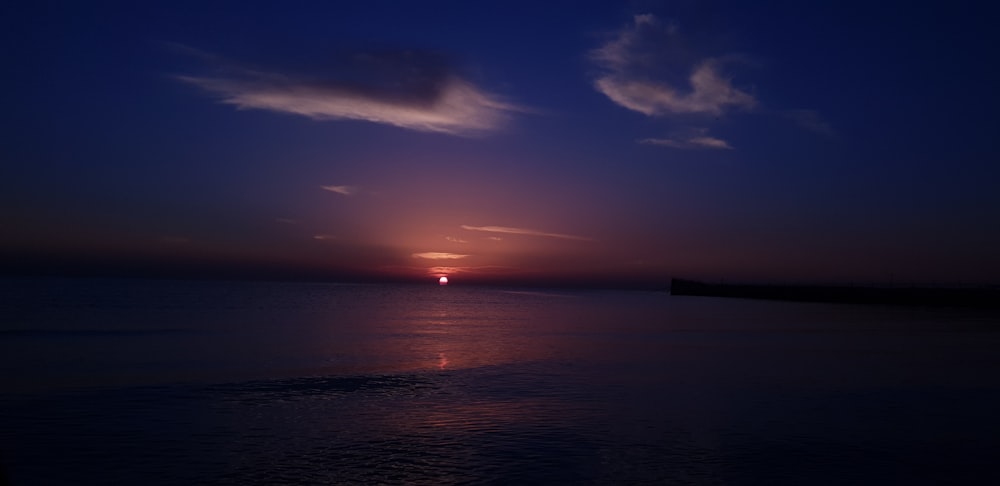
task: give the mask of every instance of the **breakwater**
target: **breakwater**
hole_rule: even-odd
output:
[[[709,283],[676,278],[671,280],[671,295],[706,296],[811,302],[921,306],[969,307],[984,308],[1000,308],[1000,289],[989,287],[962,288],[922,287],[890,287],[818,285],[812,286],[784,285],[724,284]]]

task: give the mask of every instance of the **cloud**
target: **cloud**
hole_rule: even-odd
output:
[[[461,259],[468,257],[470,255],[461,254],[457,254],[445,252],[425,252],[421,253],[413,253],[412,257],[416,258],[436,260],[440,260]]]
[[[685,134],[672,136],[667,138],[647,138],[639,140],[639,143],[669,147],[679,149],[713,149],[732,150],[733,148],[727,141],[711,136],[707,135],[707,130],[703,129],[695,129]]]
[[[729,109],[751,109],[758,103],[752,95],[733,86],[731,80],[722,74],[724,59],[711,57],[700,60],[692,66],[675,66],[671,71],[691,72],[681,83],[655,79],[665,65],[681,63],[659,52],[668,51],[663,44],[678,43],[677,26],[672,24],[664,25],[652,14],[634,16],[634,24],[619,32],[615,38],[590,53],[590,57],[603,71],[594,82],[594,87],[618,105],[651,116],[662,116],[672,114],[689,114],[720,115]]]
[[[477,274],[494,276],[498,274],[508,274],[517,272],[517,269],[513,267],[496,265],[486,265],[484,266],[441,266],[431,267],[426,269],[427,274],[436,277],[445,276],[449,276],[457,274]]]
[[[495,233],[501,233],[554,238],[583,241],[592,241],[592,239],[586,237],[564,234],[546,232],[528,229],[510,227],[494,226],[479,226],[461,225],[460,227],[465,230]]]
[[[459,238],[457,238],[450,236],[445,236],[445,240],[446,240],[450,242],[463,244],[468,243],[467,241]]]
[[[439,266],[426,269],[427,274],[435,277],[450,276],[456,274],[465,272],[467,267],[458,267]]]
[[[330,241],[339,239],[338,237],[334,235],[324,234],[313,235],[313,239],[321,241]]]
[[[527,111],[477,86],[462,77],[439,54],[410,50],[387,50],[379,52],[348,52],[333,57],[323,67],[327,71],[321,75],[298,74],[274,69],[247,69],[209,55],[201,56],[203,60],[213,63],[220,72],[214,75],[182,75],[175,78],[219,97],[222,102],[243,109],[258,109],[303,116],[316,120],[360,120],[390,125],[412,130],[460,135],[498,130],[509,120],[511,113]]]
[[[664,139],[650,138],[642,139],[638,142],[645,144],[657,145],[680,149],[732,149],[733,147],[724,140],[712,137],[704,136],[706,137],[697,137],[685,140],[671,139]]]
[[[360,189],[356,186],[342,185],[322,185],[321,188],[325,190],[347,196],[351,196],[358,193]]]
[[[831,125],[817,112],[813,110],[803,109],[796,109],[794,110],[787,110],[783,113],[785,117],[792,120],[801,127],[810,131],[831,137],[836,135]]]

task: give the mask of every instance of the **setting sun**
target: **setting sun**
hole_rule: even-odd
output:
[[[438,279],[439,285],[447,285],[448,283],[448,278],[444,276],[443,276]]]

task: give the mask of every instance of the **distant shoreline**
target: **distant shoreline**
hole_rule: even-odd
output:
[[[681,296],[705,296],[811,302],[939,307],[1000,308],[1000,289],[983,287],[973,288],[895,287],[827,286],[765,285],[735,284],[715,284],[675,278],[671,280],[671,294]]]

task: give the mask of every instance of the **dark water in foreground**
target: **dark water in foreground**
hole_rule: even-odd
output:
[[[412,484],[494,483],[815,484],[977,484],[1000,483],[1000,314],[980,311],[852,306],[678,297],[645,292],[513,291],[492,288],[251,283],[206,283],[109,280],[0,280],[0,460],[12,484],[236,484],[369,483]]]

